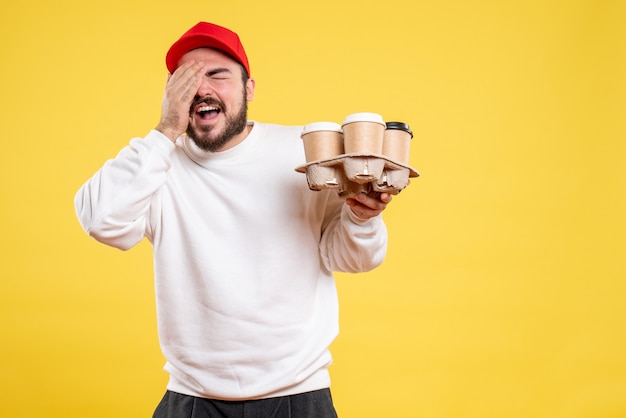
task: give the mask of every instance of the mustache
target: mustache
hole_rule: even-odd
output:
[[[193,101],[190,108],[191,111],[196,108],[199,104],[214,105],[218,106],[222,109],[226,109],[224,103],[219,100],[216,99],[211,97],[202,97],[196,96]]]

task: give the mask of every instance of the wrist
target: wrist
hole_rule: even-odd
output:
[[[172,142],[176,142],[177,138],[180,136],[180,132],[174,129],[168,127],[161,124],[159,124],[155,129],[171,140]]]

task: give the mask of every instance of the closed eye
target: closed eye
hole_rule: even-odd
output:
[[[218,68],[205,73],[206,77],[219,80],[222,79],[226,79],[230,78],[231,74],[230,70],[229,70],[225,68]]]

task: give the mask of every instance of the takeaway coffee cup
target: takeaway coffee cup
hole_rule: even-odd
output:
[[[306,162],[310,164],[305,169],[309,188],[313,190],[320,190],[340,187],[337,178],[337,167],[332,165],[323,164],[323,162],[343,154],[343,134],[340,125],[332,122],[314,122],[305,126],[301,134],[303,142]]]
[[[349,154],[353,153],[370,154],[382,154],[384,133],[386,125],[381,115],[374,113],[363,112],[352,114],[346,117],[341,126],[344,134],[344,145],[345,153]]]
[[[343,144],[343,133],[340,125],[333,122],[314,122],[305,126],[301,134],[304,146],[305,156],[307,163],[317,161],[330,159],[344,153]]]
[[[401,122],[387,122],[385,132],[384,130],[383,148],[382,152],[384,156],[393,161],[405,165],[409,163],[410,145],[413,134],[408,124]]]

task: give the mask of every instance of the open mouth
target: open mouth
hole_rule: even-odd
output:
[[[221,112],[221,108],[219,106],[213,105],[201,104],[196,107],[194,113],[202,120],[209,120],[217,116]]]

